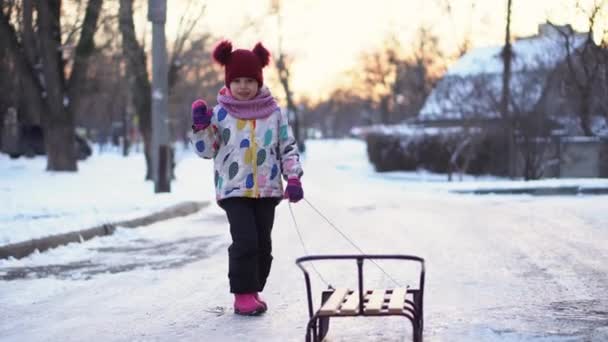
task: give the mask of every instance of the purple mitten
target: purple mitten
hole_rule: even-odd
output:
[[[299,201],[303,198],[303,190],[302,185],[298,177],[290,177],[287,182],[287,184],[284,197],[289,199],[290,202],[295,203]]]
[[[193,124],[192,127],[194,131],[197,131],[208,127],[211,121],[212,111],[209,110],[205,101],[200,99],[198,99],[192,103],[192,120]]]

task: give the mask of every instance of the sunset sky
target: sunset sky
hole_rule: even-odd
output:
[[[395,33],[405,47],[412,44],[413,36],[417,29],[423,25],[432,28],[446,51],[452,52],[469,32],[474,47],[500,44],[504,37],[506,0],[288,0],[282,0],[283,49],[294,58],[292,73],[293,89],[297,96],[306,95],[313,98],[322,98],[338,82],[342,71],[352,68],[361,52],[376,48],[388,34]],[[276,52],[278,39],[277,17],[268,15],[271,0],[207,0],[208,7],[206,14],[197,29],[233,40],[235,46],[250,48],[260,39],[272,52]],[[539,24],[549,19],[556,24],[572,24],[577,30],[586,31],[588,26],[587,19],[576,7],[576,0],[539,0],[531,1],[513,0],[512,36],[523,36],[535,34]],[[174,33],[177,22],[184,12],[184,5],[189,1],[169,0],[167,31],[169,37]],[[248,18],[257,22],[256,27],[239,34]],[[589,8],[596,0],[581,0],[582,7]],[[445,13],[445,3],[450,3],[452,13]],[[596,30],[605,30],[605,20]]]

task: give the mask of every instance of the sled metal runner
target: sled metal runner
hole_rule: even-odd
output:
[[[393,316],[401,316],[408,319],[411,323],[414,342],[421,342],[423,335],[423,301],[425,274],[424,259],[416,256],[406,255],[373,255],[362,254],[358,255],[310,255],[296,259],[297,266],[303,271],[306,284],[309,318],[306,330],[305,342],[318,342],[323,340],[329,329],[329,317],[343,317],[366,316],[370,317]],[[404,287],[398,287],[390,289],[364,289],[363,274],[363,264],[366,259],[395,259],[419,263],[420,267],[419,283],[417,288],[413,288],[408,285]],[[321,294],[321,306],[316,309],[313,305],[313,297],[309,273],[303,263],[322,260],[342,260],[350,259],[356,261],[358,274],[357,289],[352,289],[341,287],[325,290]]]

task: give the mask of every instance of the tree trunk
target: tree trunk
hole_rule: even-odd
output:
[[[15,63],[16,71],[16,76],[19,81],[20,86],[21,98],[27,98],[27,101],[20,100],[19,104],[27,104],[19,109],[20,118],[20,122],[31,124],[36,124],[40,123],[40,114],[44,106],[41,98],[42,90],[38,81],[37,74],[32,67],[27,61],[28,60],[24,53],[24,49],[19,43],[17,39],[17,35],[15,30],[4,13],[0,11],[0,37],[4,45],[8,47],[7,51],[10,59]]]
[[[61,46],[61,27],[60,23],[61,7],[61,0],[39,1],[23,0],[22,46],[18,42],[16,32],[3,12],[0,17],[0,36],[7,44],[16,67],[21,89],[20,112],[24,114],[19,121],[26,124],[42,124],[44,130],[47,159],[47,169],[51,171],[77,171],[73,113],[70,110],[70,102],[66,96],[66,86]],[[93,38],[97,25],[97,19],[101,8],[102,0],[90,0],[87,9],[72,75],[84,75],[77,82],[73,82],[75,89],[81,88],[86,76],[86,61],[92,50]],[[33,16],[34,7],[37,11],[38,36],[34,34]]]
[[[300,125],[298,112],[294,101],[292,92],[290,88],[290,71],[283,50],[282,45],[283,35],[282,37],[283,29],[281,11],[282,1],[271,1],[271,13],[275,13],[277,18],[278,40],[278,57],[276,65],[280,82],[284,90],[286,98],[288,110],[293,114],[292,127],[294,136],[301,152],[305,151],[305,146],[303,138],[300,135]]]
[[[298,144],[300,150],[302,153],[305,149],[304,140],[301,136],[300,131],[300,125],[298,113],[293,97],[293,94],[290,87],[290,73],[289,69],[286,64],[284,55],[280,51],[279,58],[276,64],[278,71],[280,82],[284,90],[286,98],[288,110],[293,114],[293,120],[292,125],[294,136]]]
[[[77,171],[75,147],[74,122],[73,115],[68,109],[65,102],[65,81],[63,73],[63,62],[61,52],[61,37],[60,14],[61,0],[38,1],[38,25],[40,44],[40,54],[42,62],[42,69],[44,78],[46,102],[46,112],[42,119],[45,135],[45,145],[47,156],[47,171]]]
[[[83,93],[82,90],[86,79],[89,57],[95,52],[94,36],[98,26],[97,24],[103,2],[103,0],[89,0],[87,6],[80,37],[75,53],[75,57],[68,86],[69,104],[69,108],[75,109],[79,108],[78,104]]]
[[[579,118],[581,119],[580,125],[584,135],[587,136],[594,136],[591,127],[591,89],[588,88],[582,89],[581,94],[581,102]]]
[[[34,33],[33,26],[33,5],[32,0],[23,0],[23,18],[22,41],[23,51],[25,55],[27,62],[35,69],[39,63],[39,59],[36,53],[36,46]]]
[[[128,78],[134,80],[129,82],[136,112],[139,117],[139,128],[143,138],[146,163],[146,180],[152,180],[151,135],[151,87],[146,66],[146,58],[143,49],[137,41],[135,31],[133,20],[132,0],[120,0],[119,21],[119,25],[122,36],[123,53],[127,63],[127,72]]]

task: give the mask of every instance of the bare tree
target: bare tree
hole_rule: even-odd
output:
[[[328,99],[315,104],[308,103],[305,108],[306,127],[316,128],[325,136],[338,137],[348,135],[353,127],[377,124],[389,124],[399,122],[416,116],[445,66],[445,59],[438,46],[438,40],[429,29],[423,27],[419,30],[413,43],[414,48],[406,54],[397,38],[393,35],[388,37],[379,49],[362,54],[359,58],[359,64],[343,76],[350,79],[347,87],[334,89]]]
[[[145,160],[146,158],[146,171],[145,180],[151,180],[153,168],[152,164],[151,137],[152,132],[151,111],[151,86],[148,73],[146,57],[143,47],[139,43],[136,37],[135,28],[133,20],[133,2],[130,0],[120,0],[119,17],[119,25],[122,36],[123,53],[126,61],[129,89],[134,106],[139,118],[138,122],[140,131],[143,137]]]
[[[554,159],[548,159],[552,143],[551,133],[557,126],[553,121],[546,105],[550,98],[555,95],[554,91],[560,71],[554,70],[528,70],[522,70],[513,76],[517,84],[511,103],[513,119],[511,123],[514,127],[515,140],[517,148],[517,152],[523,161],[521,172],[525,180],[539,179],[546,174],[547,167],[555,163]],[[537,92],[540,88],[540,96],[536,98],[527,95]],[[546,66],[540,69],[548,69]]]
[[[77,170],[76,159],[73,148],[74,134],[73,112],[68,111],[64,102],[66,97],[65,79],[63,74],[64,62],[61,55],[60,16],[60,0],[38,2],[38,20],[40,44],[40,58],[42,62],[42,74],[44,78],[44,94],[47,112],[42,121],[45,128],[45,145],[47,153],[47,169],[52,170],[64,170],[73,171]]]
[[[193,99],[200,98],[206,99],[211,106],[217,94],[217,90],[223,86],[223,77],[222,69],[217,67],[211,58],[210,48],[211,44],[210,42],[216,40],[209,34],[194,35],[190,37],[179,58],[180,70],[171,87],[171,93],[169,99],[171,130],[173,138],[181,140],[186,146],[190,143],[188,134],[191,130],[190,115],[183,115],[188,112]]]
[[[427,97],[438,80],[440,74],[444,73],[446,62],[446,57],[439,47],[439,40],[428,27],[420,27],[417,33],[414,43],[414,49],[410,56],[406,58],[405,63],[397,63],[397,74],[393,91],[395,95],[395,111],[397,114],[397,120],[401,120],[417,116]]]
[[[352,85],[359,96],[368,100],[379,114],[378,119],[374,123],[392,124],[417,115],[424,102],[444,68],[444,57],[438,46],[438,40],[428,28],[420,27],[413,43],[414,48],[410,53],[405,52],[396,36],[389,36],[380,49],[363,54],[360,59],[360,66],[351,73],[353,80]]]
[[[461,24],[455,22],[454,17],[454,13],[453,9],[452,4],[449,0],[434,0],[442,10],[443,12],[448,18],[452,27],[452,34],[463,31],[465,35],[461,38],[457,37],[454,38],[459,40],[462,39],[458,45],[457,57],[460,57],[470,50],[472,43],[471,33],[472,25],[476,24],[471,15],[475,12],[476,6],[476,0],[470,0],[470,10],[466,28],[463,30]]]
[[[10,13],[3,6],[0,21],[0,37],[8,42],[9,52],[18,65],[16,70],[22,83],[22,95],[31,104],[25,109],[30,119],[44,113],[39,121],[43,124],[47,157],[47,169],[54,171],[77,171],[75,145],[73,103],[78,101],[80,94],[69,90],[81,87],[86,79],[80,76],[87,73],[88,59],[93,48],[93,37],[97,29],[97,21],[103,0],[88,0],[85,15],[81,28],[70,76],[65,75],[68,70],[63,54],[66,47],[62,42],[61,11],[61,0],[54,0],[34,2],[24,0],[22,8],[22,29],[20,37],[10,21]],[[32,23],[35,11],[36,24]]]
[[[293,61],[286,54],[283,48],[283,29],[281,9],[282,5],[282,0],[272,0],[270,12],[276,15],[278,32],[278,57],[275,63],[278,73],[279,80],[283,88],[287,104],[287,108],[292,118],[292,125],[295,138],[302,152],[305,148],[303,137],[301,134],[300,123],[298,109],[296,105],[291,87],[291,79],[290,70]]]
[[[194,29],[205,13],[207,5],[203,4],[197,9],[193,9],[194,1],[189,1],[178,23],[178,33],[172,45],[168,74],[169,92],[169,109],[176,109],[174,114],[169,113],[170,131],[174,139],[177,135],[185,141],[189,125],[183,118],[183,113],[193,99],[199,97],[210,98],[216,94],[205,91],[219,86],[219,73],[213,67],[208,48],[208,42],[212,38],[209,34],[195,35]],[[119,25],[122,36],[122,49],[126,61],[130,92],[138,117],[139,128],[143,138],[146,161],[146,180],[152,179],[151,150],[151,88],[147,65],[147,60],[143,45],[137,40],[133,19],[133,0],[121,0],[119,11]],[[189,78],[198,79],[199,83],[193,86]]]
[[[341,138],[349,136],[353,127],[370,125],[373,118],[372,110],[368,100],[361,97],[351,89],[334,89],[327,100],[316,103],[305,99],[301,104],[304,115],[302,115],[304,126],[327,138]]]
[[[405,62],[398,40],[393,36],[386,39],[381,50],[371,51],[361,55],[361,70],[357,71],[353,70],[354,86],[360,85],[361,89],[360,91],[368,101],[376,106],[376,109],[379,113],[379,119],[375,122],[387,124],[394,122],[391,119],[391,112],[393,109],[395,97],[393,90],[397,82],[396,83],[398,65]]]
[[[568,76],[567,83],[574,91],[579,99],[576,111],[578,115],[581,130],[585,136],[593,136],[592,122],[593,108],[602,105],[596,102],[598,97],[602,95],[597,93],[601,86],[602,70],[607,68],[605,57],[607,51],[599,47],[595,44],[593,35],[595,26],[603,11],[606,11],[607,2],[603,0],[595,3],[587,13],[582,7],[579,0],[577,6],[579,10],[587,15],[588,23],[588,28],[587,35],[582,47],[578,48],[573,42],[576,37],[573,33],[561,29],[557,26],[550,23],[557,32],[562,36],[564,47],[566,51],[566,63]]]
[[[94,37],[98,27],[98,21],[103,2],[102,0],[90,0],[86,8],[86,13],[82,22],[80,39],[77,43],[73,61],[72,62],[72,72],[67,87],[71,108],[78,108],[79,101],[81,100],[80,90],[87,81],[87,74],[90,63],[90,59],[95,51]]]
[[[14,132],[9,126],[13,123],[16,124],[16,116],[14,119],[10,117],[12,113],[8,114],[9,110],[14,113],[17,106],[17,102],[16,98],[18,94],[16,90],[20,84],[14,78],[8,77],[3,77],[0,81],[0,105],[0,131],[2,134],[0,137],[0,150],[9,153],[15,150],[17,144]],[[1,39],[0,44],[0,74],[5,75],[9,75],[14,74],[15,64],[8,52],[8,47],[5,41]],[[0,0],[0,4],[3,2]]]
[[[23,1],[22,8],[12,6],[12,2],[2,2],[2,13],[0,13],[0,34],[1,40],[6,48],[6,56],[7,60],[14,64],[13,68],[20,87],[18,96],[24,99],[29,97],[28,101],[19,100],[20,107],[20,121],[30,123],[40,123],[40,114],[44,105],[43,100],[41,95],[43,90],[41,84],[38,70],[40,65],[32,56],[35,45],[33,41],[34,36],[32,26],[32,16],[33,6],[31,1]],[[21,26],[23,27],[22,31],[17,31],[11,21],[17,21],[21,19]],[[18,15],[21,10],[22,19]],[[33,42],[28,43],[29,39]],[[33,95],[28,96],[24,94]]]
[[[198,10],[194,9],[195,13],[193,17],[189,17],[186,15],[190,13],[192,6],[192,1],[189,1],[183,14],[180,18],[178,25],[177,34],[170,51],[171,55],[169,64],[168,79],[168,84],[169,92],[172,93],[175,85],[179,77],[179,72],[184,68],[185,64],[182,58],[185,53],[185,50],[188,42],[192,37],[193,30],[205,13],[206,9],[206,4],[203,4]],[[206,38],[209,36],[203,36]]]

